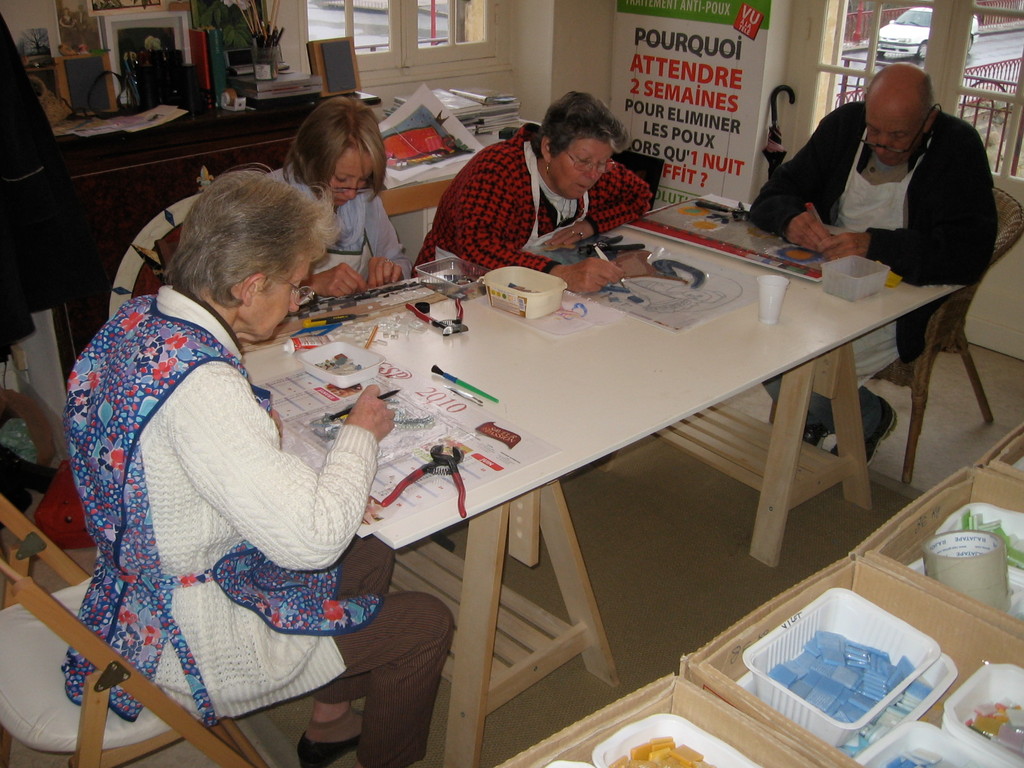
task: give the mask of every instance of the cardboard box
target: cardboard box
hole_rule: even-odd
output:
[[[824,749],[833,766],[856,766],[855,762],[779,713],[737,683],[747,672],[742,658],[744,649],[769,632],[799,614],[803,608],[829,588],[840,587],[852,590],[936,640],[944,653],[951,657],[959,672],[958,679],[920,719],[937,726],[941,724],[942,704],[951,692],[985,662],[1020,663],[1024,656],[1024,634],[1012,630],[1016,620],[905,568],[884,568],[870,560],[851,555],[801,582],[749,614],[703,647],[684,659],[683,675],[774,731],[779,738],[801,750],[807,759],[815,760]],[[1003,625],[990,619],[1004,618]]]
[[[968,600],[984,620],[1024,639],[1024,621],[1009,614],[983,604],[926,576],[921,572],[907,567],[922,557],[922,545],[951,515],[967,504],[981,502],[1024,513],[1024,473],[1001,471],[994,466],[963,468],[913,501],[863,541],[854,551],[855,556],[871,562],[881,569],[897,573],[903,577],[952,601]]]
[[[838,766],[856,768],[857,764],[849,760],[841,764],[830,760],[827,754],[816,754],[810,750],[799,751],[779,738],[767,728],[677,675],[670,674],[605,707],[501,764],[498,768],[541,768],[556,760],[590,763],[594,747],[623,727],[654,714],[670,713],[685,718],[702,730],[735,748],[763,768],[822,768]]]
[[[994,469],[1001,470],[1018,477],[1024,478],[1024,469],[1013,466],[1024,461],[1024,425],[1023,423],[1009,433],[982,457],[977,464],[981,466],[988,466]]]

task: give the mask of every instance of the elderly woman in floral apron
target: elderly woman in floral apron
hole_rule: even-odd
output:
[[[96,569],[80,613],[83,620],[146,675],[208,724],[314,691],[313,719],[299,745],[300,763],[315,768],[358,746],[358,763],[367,768],[402,768],[424,756],[433,701],[452,635],[452,614],[435,597],[414,593],[388,594],[394,553],[377,539],[356,537],[376,469],[377,444],[392,429],[392,415],[370,385],[357,402],[319,472],[281,450],[279,432],[263,391],[249,383],[239,345],[266,339],[288,312],[297,309],[300,283],[336,235],[330,200],[309,197],[255,169],[224,173],[199,197],[186,220],[167,284],[155,295],[130,300],[108,321],[79,358],[70,377],[64,419],[71,464],[98,553]],[[64,665],[69,697],[79,702],[90,665],[72,649]],[[119,687],[112,692],[110,708],[129,721],[138,715],[141,705]],[[361,717],[348,703],[364,696],[367,704]]]

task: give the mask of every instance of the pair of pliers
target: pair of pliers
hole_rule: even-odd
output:
[[[436,320],[429,315],[430,307],[429,302],[419,302],[414,305],[407,302],[406,308],[423,321],[440,329],[443,337],[466,332],[470,329],[463,321],[464,312],[461,299],[455,299],[457,317],[453,319]]]
[[[461,518],[465,518],[467,514],[465,505],[466,499],[466,488],[457,467],[464,457],[462,450],[453,446],[450,453],[445,452],[443,445],[437,444],[430,449],[431,461],[411,473],[399,483],[391,493],[379,504],[384,508],[396,501],[407,487],[426,475],[451,476],[458,493],[458,510]]]
[[[593,236],[580,243],[577,247],[577,254],[581,256],[591,256],[596,254],[595,246],[601,248],[606,254],[617,253],[622,251],[635,250],[642,250],[645,246],[641,243],[635,243],[619,244],[623,237],[621,236],[608,236],[601,235],[597,236]]]

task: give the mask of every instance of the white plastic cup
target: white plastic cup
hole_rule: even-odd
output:
[[[786,277],[779,275],[764,275],[757,278],[759,293],[759,313],[758,318],[761,323],[773,325],[778,323],[784,298],[790,281]]]

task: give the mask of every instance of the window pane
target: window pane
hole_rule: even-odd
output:
[[[463,43],[474,43],[486,41],[485,24],[486,0],[417,0],[418,10],[418,47],[428,48]]]
[[[1011,176],[1021,176],[1019,158],[1021,143],[1020,125],[1015,130],[1010,120],[1019,104],[1016,94],[1021,75],[1021,58],[1024,53],[1024,31],[1020,26],[1020,18],[1001,17],[986,10],[980,17],[979,32],[971,48],[963,75],[962,89],[975,89],[972,93],[961,92],[957,106],[957,115],[976,127],[987,149],[992,170],[996,174],[1004,173]]]
[[[307,0],[308,24],[309,40],[319,40],[350,36],[354,37],[357,53],[379,52],[389,50],[390,40],[388,9],[388,0],[354,0],[349,8],[349,0]]]
[[[422,48],[449,44],[449,21],[450,17],[448,0],[417,0],[418,10],[418,46]],[[457,4],[463,0],[454,0]]]

